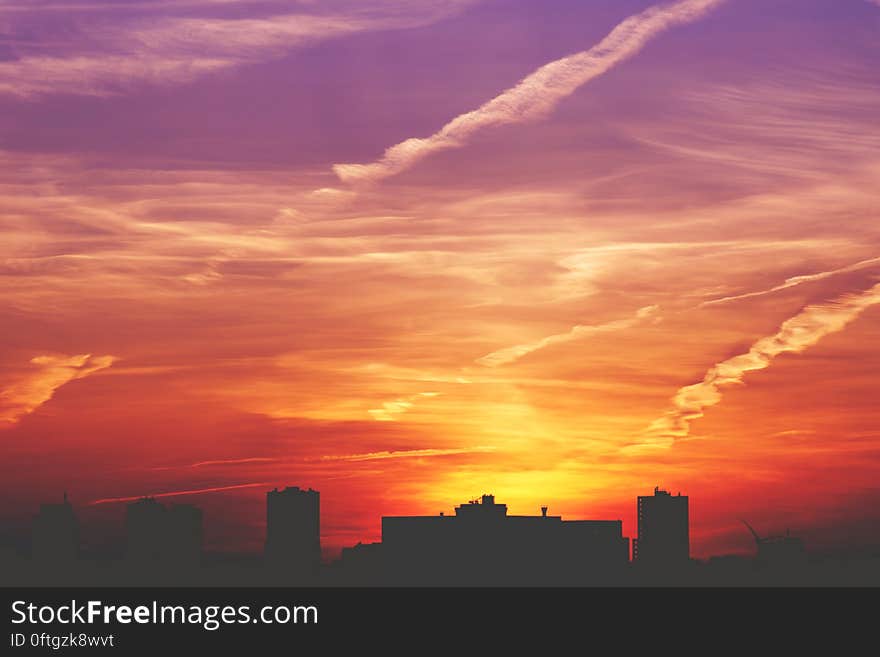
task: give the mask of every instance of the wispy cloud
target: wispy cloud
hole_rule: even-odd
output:
[[[96,34],[97,44],[81,52],[28,55],[20,59],[0,63],[0,92],[22,97],[30,97],[56,93],[99,96],[118,94],[140,84],[163,85],[186,83],[205,74],[281,55],[290,50],[322,40],[375,27],[383,23],[377,19],[346,17],[325,17],[302,15],[289,15],[262,19],[162,19],[145,26],[138,25]]]
[[[396,399],[382,404],[380,408],[370,409],[368,411],[376,421],[396,421],[398,416],[409,411],[415,404],[420,399],[439,396],[439,392],[421,392],[409,396]]]
[[[369,164],[335,164],[332,170],[345,182],[373,182],[402,172],[435,152],[463,146],[474,133],[492,126],[521,123],[539,119],[547,115],[563,100],[583,85],[639,52],[654,36],[676,25],[697,20],[725,0],[682,0],[673,4],[654,6],[621,22],[602,41],[592,48],[547,64],[520,81],[517,85],[489,101],[477,109],[454,118],[439,131],[427,138],[411,138],[387,149],[381,159]]]
[[[808,306],[795,316],[785,321],[774,335],[762,338],[753,344],[749,351],[718,363],[707,371],[702,381],[681,388],[672,400],[673,408],[651,424],[644,434],[643,440],[631,448],[669,447],[675,441],[689,436],[691,422],[702,417],[706,408],[718,404],[722,399],[722,391],[726,386],[743,383],[743,378],[748,372],[765,369],[770,366],[775,357],[783,353],[800,353],[819,342],[825,336],[842,330],[870,306],[880,303],[880,283],[863,292],[844,295],[828,303]]]
[[[614,332],[632,327],[646,319],[656,317],[659,307],[654,305],[644,307],[638,310],[633,317],[597,325],[577,325],[571,328],[568,332],[549,336],[534,342],[510,347],[498,350],[476,359],[475,363],[488,367],[496,367],[513,362],[529,354],[549,346],[566,343],[596,334]]]
[[[70,1],[52,2],[48,0],[0,0],[0,11],[22,13],[59,11],[68,12],[106,12],[121,9],[135,9],[147,11],[155,10],[185,8],[189,9],[194,8],[228,5],[243,5],[266,4],[266,0],[123,0],[115,4],[106,0],[94,2],[82,1],[83,2]],[[305,0],[304,4],[310,1]]]
[[[201,75],[219,70],[234,65],[231,61],[218,58],[180,59],[171,56],[104,56],[100,57],[76,56],[67,58],[42,56],[25,58],[16,61],[0,63],[0,93],[26,98],[55,93],[102,96],[114,94],[137,84],[176,84],[190,81]]]
[[[453,0],[445,3],[417,2],[409,6],[394,2],[383,2],[369,8],[341,5],[334,12],[306,13],[307,6],[301,6],[299,13],[286,13],[253,18],[136,16],[113,22],[96,18],[75,21],[68,31],[73,35],[59,41],[26,39],[27,49],[17,58],[0,62],[0,93],[28,99],[57,93],[104,96],[122,93],[140,85],[169,85],[185,83],[209,73],[280,57],[293,50],[347,34],[383,29],[402,29],[429,24],[450,14],[469,4],[469,0]],[[194,5],[208,7],[222,2],[201,2]],[[96,5],[83,5],[84,10],[97,9]],[[41,7],[32,7],[34,13],[41,11]]]
[[[104,498],[92,501],[88,505],[95,505],[136,501],[145,497],[154,498],[159,498],[181,496],[202,494],[266,486],[271,485],[264,482],[250,483],[224,486],[157,493],[124,497]]]
[[[771,437],[778,437],[782,438],[789,437],[797,437],[802,436],[811,435],[816,433],[816,431],[811,429],[794,429],[790,430],[779,431],[772,434],[771,433]]]
[[[469,448],[439,449],[424,449],[402,450],[382,451],[358,454],[340,455],[330,455],[322,456],[320,460],[329,461],[363,461],[408,458],[419,458],[452,455],[489,452],[494,451],[495,447],[487,446],[478,446]]]
[[[756,291],[707,301],[699,305],[702,307],[721,304],[744,299],[762,296],[793,287],[806,283],[823,280],[839,274],[854,272],[865,268],[880,264],[880,256],[858,262],[845,267],[813,274],[796,276],[787,279],[781,284],[765,290]]]
[[[52,398],[57,389],[74,380],[86,377],[100,370],[110,367],[116,359],[114,356],[93,356],[89,354],[62,356],[43,355],[32,358],[30,362],[35,369],[26,373],[17,381],[0,391],[0,427],[16,424],[23,416],[31,413]]]

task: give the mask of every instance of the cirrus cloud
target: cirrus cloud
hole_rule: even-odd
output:
[[[100,370],[110,367],[117,359],[113,355],[93,356],[88,353],[70,356],[43,355],[32,358],[30,364],[35,367],[0,392],[0,427],[14,425],[24,416],[30,414],[52,398],[58,388],[72,381],[84,378]]]
[[[17,39],[15,23],[11,23],[9,41],[16,44],[17,57],[0,62],[0,93],[24,99],[32,99],[54,94],[109,96],[126,92],[143,85],[163,86],[187,83],[210,73],[282,57],[290,51],[349,34],[386,29],[406,29],[430,24],[460,10],[474,0],[426,1],[404,4],[392,0],[367,7],[344,4],[310,14],[304,5],[299,11],[244,18],[206,16],[166,17],[135,14],[127,19],[105,20],[100,13],[71,20],[64,39],[31,39],[25,23],[24,38]],[[106,10],[123,11],[144,8],[107,5]],[[29,12],[38,17],[43,8],[35,5]],[[215,2],[196,4],[210,8]],[[87,5],[84,9],[95,10],[96,5]]]

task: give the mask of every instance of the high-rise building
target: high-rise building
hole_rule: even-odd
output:
[[[166,560],[181,565],[191,565],[200,562],[203,546],[203,514],[201,509],[193,505],[185,504],[174,504],[167,510],[167,539],[165,548]]]
[[[265,554],[267,562],[274,567],[301,573],[311,572],[317,569],[320,564],[321,555],[320,540],[320,492],[311,489],[305,490],[298,487],[288,487],[282,490],[275,489],[267,493],[267,519]]]
[[[166,537],[166,507],[153,498],[144,497],[127,505],[125,522],[126,536],[126,555],[129,560],[141,563],[161,561],[164,557]]]
[[[690,558],[689,547],[689,498],[680,494],[673,496],[668,492],[655,487],[653,496],[638,496],[638,537],[633,542],[633,559],[637,564],[654,568],[680,567],[688,563]]]
[[[32,549],[33,557],[45,564],[69,563],[77,558],[79,549],[79,528],[77,519],[65,493],[62,503],[54,503],[42,504],[38,515],[34,521],[32,531]]]
[[[198,562],[202,553],[203,531],[203,518],[201,509],[191,505],[173,505],[167,508],[153,498],[143,498],[127,505],[126,513],[127,556],[130,560],[143,563],[160,562],[166,565],[191,565]]]

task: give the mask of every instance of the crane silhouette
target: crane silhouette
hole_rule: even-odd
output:
[[[741,521],[748,529],[754,538],[756,543],[759,547],[763,544],[776,542],[797,541],[801,540],[796,538],[793,539],[790,535],[790,531],[788,528],[785,535],[769,535],[765,537],[761,537],[753,527],[745,520],[741,519]]]
[[[752,526],[745,520],[741,518],[741,521],[748,529],[754,538],[756,543],[759,547],[766,539],[762,538]]]
[[[746,520],[740,520],[748,529],[754,538],[757,550],[757,559],[761,562],[783,565],[799,562],[804,558],[804,545],[801,538],[791,536],[788,529],[785,535],[769,535],[763,538]]]

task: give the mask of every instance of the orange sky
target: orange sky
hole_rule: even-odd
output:
[[[659,486],[691,495],[693,555],[751,550],[741,517],[766,534],[791,528],[813,547],[876,545],[880,415],[876,393],[880,337],[880,113],[880,7],[864,0],[619,2],[533,4],[511,0],[287,4],[203,1],[186,4],[106,3],[60,13],[50,4],[25,10],[0,1],[0,167],[0,465],[7,532],[22,531],[40,503],[69,491],[93,543],[118,533],[125,506],[114,499],[197,490],[169,498],[205,507],[209,545],[216,549],[261,548],[265,490],[281,484],[320,489],[325,548],[379,539],[380,515],[449,511],[460,502],[491,491],[515,513],[536,514],[543,503],[567,518],[621,518],[632,537],[636,496]]]

